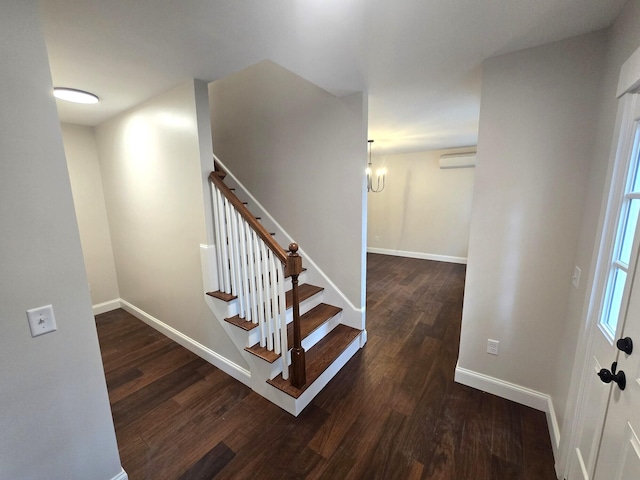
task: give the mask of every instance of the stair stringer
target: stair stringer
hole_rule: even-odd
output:
[[[275,377],[282,372],[282,363],[280,359],[270,363],[246,351],[245,348],[253,345],[258,342],[258,337],[257,328],[250,331],[244,330],[224,320],[237,314],[236,299],[230,302],[226,302],[211,297],[205,294],[205,301],[219,322],[249,366],[250,376],[250,380],[248,386],[258,393],[264,396],[259,390],[262,384],[266,384],[266,381]],[[275,401],[270,399],[275,404],[286,410],[282,400]]]
[[[267,377],[273,373],[265,373],[264,367],[261,363],[266,363],[244,349],[259,341],[257,329],[250,331],[243,330],[224,320],[238,314],[237,299],[228,302],[217,299],[205,294],[207,292],[216,291],[220,288],[218,283],[215,245],[200,245],[203,279],[203,296],[205,302],[246,362],[249,366],[250,378],[247,385],[255,390],[254,385],[262,381],[266,382]],[[274,377],[282,372],[281,362],[276,362]],[[275,403],[280,406],[280,403]]]

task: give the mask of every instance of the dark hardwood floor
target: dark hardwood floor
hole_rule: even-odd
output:
[[[298,418],[294,418],[227,375],[121,310],[98,315],[96,319],[122,464],[132,480],[193,479],[425,479],[490,480],[513,479],[538,480],[555,479],[552,452],[544,413],[453,383],[458,347],[465,269],[462,265],[368,254],[367,309],[368,342],[316,398]]]

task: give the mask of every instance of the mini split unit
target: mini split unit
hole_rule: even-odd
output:
[[[475,151],[470,153],[450,154],[441,155],[439,161],[439,165],[441,169],[462,168],[475,167],[476,163],[476,155]]]

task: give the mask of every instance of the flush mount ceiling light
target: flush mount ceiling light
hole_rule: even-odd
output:
[[[54,90],[54,95],[56,98],[76,103],[87,104],[94,104],[99,102],[99,97],[89,92],[71,88],[55,87]]]

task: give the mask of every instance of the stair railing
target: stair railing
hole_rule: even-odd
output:
[[[211,184],[219,284],[220,291],[237,297],[239,317],[258,325],[261,346],[281,356],[283,379],[289,379],[285,288],[285,277],[291,276],[294,341],[291,354],[291,384],[299,389],[306,383],[305,364],[305,353],[301,343],[298,285],[298,277],[302,270],[302,260],[298,253],[298,245],[292,242],[287,253],[223,181],[224,175],[219,169],[210,174],[209,179]]]

